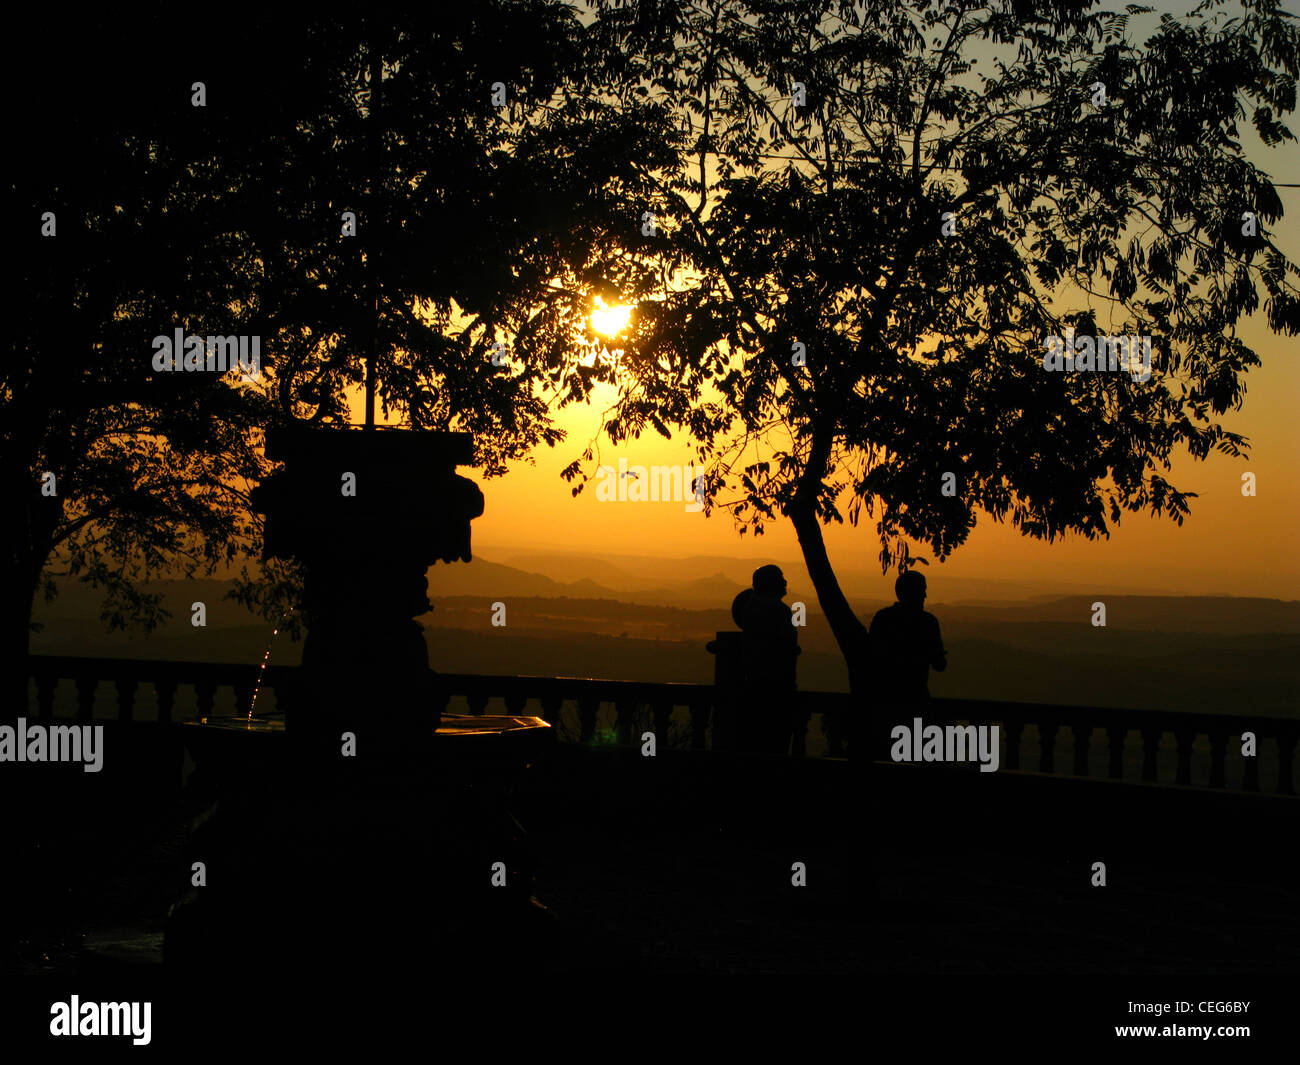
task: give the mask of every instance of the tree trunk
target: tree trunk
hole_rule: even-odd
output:
[[[815,431],[812,449],[788,514],[794,526],[804,559],[821,607],[847,665],[853,706],[846,719],[834,723],[835,732],[849,739],[849,757],[858,765],[856,803],[862,811],[869,805],[866,776],[875,745],[872,723],[868,716],[872,700],[868,629],[856,615],[840,587],[827,553],[815,505],[816,494],[829,462],[833,437],[830,432]],[[869,881],[870,873],[862,874]]]
[[[828,557],[815,507],[815,499],[829,463],[834,437],[833,426],[822,425],[815,429],[810,454],[791,505],[787,513],[794,526],[804,559],[821,607],[849,670],[851,691],[855,694],[866,694],[867,630],[852,609],[841,589]]]
[[[819,522],[815,514],[807,511],[795,511],[790,514],[801,548],[804,560],[815,589],[820,607],[830,626],[850,673],[851,690],[856,694],[865,691],[865,676],[867,645],[867,629],[855,614],[842,591],[827,554]]]

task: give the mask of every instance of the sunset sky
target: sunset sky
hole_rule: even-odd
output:
[[[1177,458],[1170,479],[1182,489],[1199,494],[1181,528],[1168,519],[1129,513],[1108,540],[1088,541],[1076,535],[1052,545],[1022,537],[1013,527],[982,516],[968,543],[943,564],[926,570],[936,590],[944,575],[1095,585],[1098,591],[1148,590],[1176,594],[1227,594],[1300,599],[1300,563],[1295,546],[1300,516],[1296,470],[1300,447],[1300,367],[1294,339],[1272,335],[1259,315],[1242,331],[1264,364],[1248,376],[1244,407],[1224,417],[1226,428],[1245,434],[1252,445],[1249,459],[1232,459],[1213,452],[1204,462]],[[473,524],[477,551],[492,553],[519,547],[683,557],[700,553],[783,560],[800,558],[798,546],[789,523],[772,524],[762,538],[740,537],[728,514],[718,511],[707,517],[675,502],[598,502],[593,481],[576,500],[558,472],[581,453],[598,428],[601,406],[567,408],[559,417],[570,438],[554,450],[538,449],[533,466],[517,462],[505,478],[480,483],[487,499],[485,514]],[[599,460],[614,467],[625,456],[629,465],[686,464],[693,460],[688,442],[651,435],[617,446],[602,440]],[[834,526],[825,531],[833,564],[844,569],[877,569],[878,537],[866,518],[857,528]],[[1300,190],[1280,190],[1289,215],[1278,228],[1280,246],[1293,262],[1300,257]],[[1300,181],[1300,152],[1293,148],[1271,154],[1275,179]],[[1247,471],[1257,474],[1257,496],[1243,498],[1241,475]],[[612,388],[603,391],[604,406],[613,401]]]
[[[1245,406],[1225,417],[1226,428],[1246,434],[1252,444],[1250,459],[1231,459],[1213,452],[1205,461],[1176,460],[1171,478],[1179,487],[1199,494],[1181,528],[1168,519],[1129,513],[1108,540],[1091,541],[1075,536],[1052,545],[1028,539],[1009,526],[983,516],[967,544],[945,563],[926,570],[935,588],[945,575],[1095,585],[1099,594],[1109,589],[1187,594],[1228,594],[1300,599],[1300,567],[1295,546],[1300,514],[1295,473],[1300,447],[1300,365],[1294,340],[1271,335],[1259,317],[1242,332],[1260,354],[1263,365],[1248,376]],[[801,557],[789,523],[774,523],[759,540],[740,536],[728,514],[690,512],[679,502],[599,502],[594,479],[576,499],[558,472],[581,453],[598,430],[602,410],[614,400],[609,387],[592,406],[569,406],[558,417],[569,438],[555,449],[538,448],[532,464],[516,462],[504,478],[479,481],[486,498],[486,511],[473,525],[475,552],[500,555],[518,548],[673,557],[707,554],[784,561]],[[685,439],[668,441],[654,434],[617,446],[603,438],[597,455],[607,465],[687,465],[694,455]],[[858,527],[832,526],[825,531],[833,564],[844,570],[877,570],[878,537],[866,517]],[[1300,256],[1293,222],[1280,243],[1290,258]],[[1256,473],[1258,495],[1243,498],[1241,474]],[[1300,189],[1282,190],[1289,209],[1300,216]],[[1290,174],[1300,178],[1300,164]]]
[[[1203,462],[1176,460],[1171,480],[1199,496],[1182,528],[1169,521],[1131,513],[1108,540],[1088,541],[1076,536],[1052,545],[1023,537],[1010,526],[983,517],[967,544],[942,565],[927,569],[932,585],[944,575],[1096,584],[1098,590],[1157,590],[1177,594],[1227,594],[1300,598],[1300,569],[1295,544],[1300,515],[1295,474],[1300,435],[1297,425],[1300,373],[1293,342],[1273,336],[1258,346],[1264,365],[1249,377],[1247,403],[1226,425],[1251,437],[1252,458],[1234,460],[1214,453]],[[739,536],[729,516],[718,511],[707,517],[672,502],[598,502],[593,483],[575,500],[558,471],[579,455],[599,425],[596,408],[570,408],[561,421],[571,438],[553,450],[538,450],[535,465],[516,464],[505,478],[480,482],[487,501],[484,515],[474,522],[474,545],[480,553],[520,547],[681,557],[697,554],[786,559],[800,557],[797,542],[788,523],[773,524],[759,540]],[[878,538],[866,520],[856,528],[834,525],[825,531],[833,563],[848,570],[877,568]],[[690,447],[655,436],[615,447],[605,440],[599,455],[612,466],[624,455],[631,466],[691,462]],[[1256,473],[1258,496],[1241,496],[1241,473]]]
[[[1088,541],[1076,535],[1052,545],[1022,537],[1014,528],[983,516],[968,542],[945,563],[926,569],[936,593],[944,575],[1096,586],[1096,591],[1148,591],[1178,594],[1224,594],[1300,598],[1300,567],[1295,546],[1300,513],[1295,473],[1300,447],[1300,364],[1293,339],[1270,334],[1260,313],[1242,329],[1243,338],[1258,352],[1264,365],[1247,376],[1244,408],[1223,417],[1224,427],[1249,437],[1250,458],[1231,459],[1213,452],[1203,463],[1177,456],[1170,479],[1181,490],[1198,493],[1181,528],[1168,519],[1129,513],[1108,540]],[[555,449],[540,448],[532,455],[536,465],[515,463],[505,478],[481,482],[487,510],[473,525],[475,550],[490,556],[519,548],[682,557],[706,553],[786,562],[801,557],[792,529],[786,522],[772,524],[762,538],[740,537],[727,512],[718,509],[708,518],[676,502],[599,502],[593,480],[576,500],[558,472],[579,456],[598,431],[602,409],[614,402],[613,388],[605,388],[592,406],[566,408],[557,419],[569,438]],[[880,571],[874,521],[865,516],[857,529],[844,525],[825,529],[832,563],[841,570]],[[694,454],[685,438],[668,441],[655,434],[619,446],[601,440],[598,461],[615,467],[623,457],[630,465],[689,464]],[[1246,121],[1240,127],[1249,158],[1279,182],[1300,184],[1300,151],[1294,144],[1265,150]],[[1292,262],[1300,260],[1300,188],[1280,188],[1287,217],[1273,228],[1276,242]],[[1257,496],[1243,498],[1241,476],[1249,470],[1257,476]],[[1185,11],[1189,5],[1165,4],[1144,19],[1152,25],[1161,11]],[[1160,338],[1154,338],[1156,366],[1161,358]],[[359,403],[354,402],[354,419],[360,421]],[[1139,28],[1129,39],[1145,39]]]

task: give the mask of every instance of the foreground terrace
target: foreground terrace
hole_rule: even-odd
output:
[[[518,782],[513,802],[536,858],[535,893],[557,917],[560,933],[542,968],[559,972],[895,974],[1204,973],[1291,973],[1300,954],[1300,895],[1295,840],[1300,814],[1293,787],[1296,723],[1279,719],[947,700],[926,707],[926,721],[1000,723],[1004,747],[999,772],[981,775],[977,766],[876,764],[865,791],[843,752],[848,695],[801,692],[810,731],[790,757],[748,754],[713,743],[723,694],[711,685],[648,684],[573,678],[442,674],[448,713],[534,715],[551,722],[557,741]],[[188,842],[214,801],[184,750],[185,721],[201,716],[233,718],[250,704],[257,671],[240,665],[33,657],[33,718],[96,720],[106,727],[106,773],[37,777],[42,767],[28,766],[17,804],[17,858],[28,875],[5,885],[6,912],[29,915],[17,962],[19,972],[90,972],[160,964],[165,913],[188,874]],[[276,686],[288,689],[292,670],[267,669],[257,698],[257,721],[277,719]],[[1241,731],[1257,733],[1261,758],[1244,761],[1236,754]],[[641,757],[640,735],[648,729],[665,738],[655,758]],[[293,898],[249,898],[253,909],[293,906]],[[807,888],[790,886],[795,861],[807,868]],[[1107,886],[1092,887],[1094,862],[1106,863]]]

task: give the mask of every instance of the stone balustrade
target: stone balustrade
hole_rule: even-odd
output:
[[[1295,795],[1294,767],[1300,719],[934,698],[920,711],[926,724],[998,724],[1001,728],[1000,771],[1068,775],[1105,780],[1139,779],[1143,782]],[[659,743],[701,750],[723,749],[714,727],[728,701],[713,684],[654,683],[569,677],[439,673],[438,680],[443,712],[457,712],[451,701],[463,699],[470,714],[484,714],[492,700],[500,700],[510,715],[534,714],[554,725],[575,722],[559,735],[580,743],[640,744],[642,731],[654,731]],[[260,675],[256,665],[34,655],[29,659],[36,717],[72,716],[80,719],[155,720],[161,724],[219,714],[245,716],[258,692],[257,717],[285,709],[275,691],[290,692],[295,667],[269,666]],[[831,758],[845,755],[850,726],[860,710],[846,692],[798,691],[797,706],[808,715],[810,735],[795,735],[791,755],[804,756],[811,746]],[[1256,735],[1257,757],[1241,757],[1241,735],[1247,731]],[[148,716],[137,711],[146,692],[155,710]]]

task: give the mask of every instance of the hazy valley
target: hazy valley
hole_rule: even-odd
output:
[[[949,671],[931,678],[933,695],[1142,708],[1292,714],[1299,703],[1300,603],[1275,599],[1194,596],[1106,595],[1107,627],[1091,625],[1091,605],[1099,595],[1025,588],[1003,581],[946,581],[932,574],[929,608],[939,618],[949,654]],[[422,618],[434,668],[449,672],[567,675],[650,681],[709,682],[714,660],[704,647],[717,631],[732,629],[730,601],[747,581],[752,563],[720,557],[683,559],[535,554],[436,568],[429,573],[433,611]],[[223,598],[230,585],[212,580],[156,583],[173,617],[150,636],[107,631],[99,618],[98,594],[80,585],[65,586],[52,604],[38,604],[37,617],[45,628],[31,640],[34,653],[260,663],[271,641],[272,626]],[[783,562],[791,586],[787,601],[806,604],[808,625],[800,632],[799,684],[808,689],[847,690],[846,671],[803,569]],[[846,593],[864,621],[890,601],[890,578],[856,570],[841,575]],[[272,645],[270,662],[296,664],[302,647],[282,634]],[[207,627],[190,625],[190,605],[198,600],[207,606]],[[506,604],[506,626],[491,625],[495,602]]]

